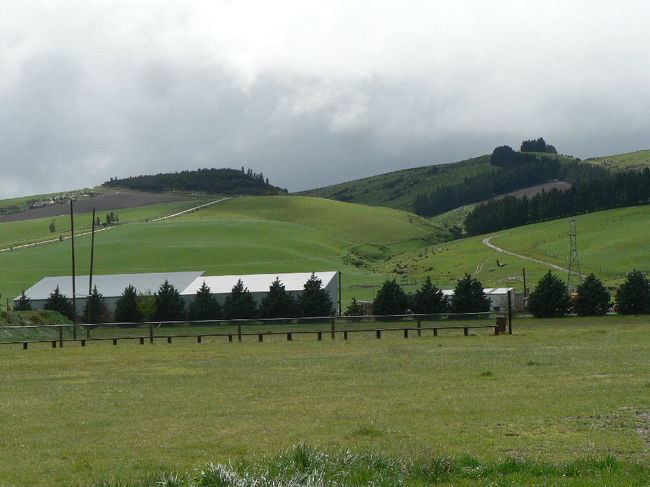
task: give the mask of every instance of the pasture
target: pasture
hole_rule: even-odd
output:
[[[648,433],[650,408],[647,317],[607,317],[587,319],[516,320],[513,336],[424,336],[420,338],[352,336],[349,341],[301,339],[287,343],[283,337],[263,341],[183,343],[144,345],[124,343],[116,347],[98,343],[60,349],[0,347],[2,400],[0,404],[0,456],[0,478],[5,486],[52,485],[88,485],[97,482],[139,484],[140,479],[161,479],[168,472],[193,474],[209,462],[248,461],[254,463],[301,443],[333,457],[347,448],[362,455],[379,454],[386,459],[379,467],[393,461],[402,466],[411,460],[446,461],[458,467],[443,485],[591,485],[645,485],[648,475]],[[467,474],[495,463],[516,466],[493,473],[492,477],[473,479]],[[576,476],[576,465],[598,465],[601,458],[603,467]]]

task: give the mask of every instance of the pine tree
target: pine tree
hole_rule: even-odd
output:
[[[564,316],[568,311],[571,305],[571,301],[566,284],[549,271],[538,283],[536,288],[530,295],[528,304],[528,308],[535,317],[555,317]]]
[[[287,292],[284,285],[279,280],[279,276],[270,286],[269,291],[262,300],[260,306],[260,316],[263,318],[272,318],[293,317],[295,314],[295,301],[292,295]]]
[[[627,274],[627,279],[618,289],[615,296],[616,306],[616,311],[621,314],[643,314],[650,313],[650,286],[648,281],[640,271],[634,270]]]
[[[87,320],[87,323],[102,323],[108,321],[109,315],[107,304],[104,301],[103,295],[99,293],[96,286],[94,286],[90,296],[88,298],[81,318]]]
[[[405,313],[409,308],[409,301],[408,297],[394,278],[393,280],[386,280],[378,291],[373,302],[373,314],[378,315],[400,315]]]
[[[610,294],[600,280],[592,273],[576,288],[576,296],[573,303],[574,311],[581,316],[586,316],[603,315],[609,310],[610,302]]]
[[[322,281],[316,277],[313,272],[311,276],[305,283],[299,298],[299,310],[302,316],[309,317],[321,317],[334,315],[335,311],[331,298],[328,292],[322,288]]]
[[[215,296],[212,294],[210,289],[204,281],[202,285],[197,292],[192,302],[190,303],[188,311],[188,318],[191,320],[216,320],[221,318],[222,310]]]
[[[448,301],[446,296],[444,296],[442,290],[438,289],[432,282],[429,276],[428,276],[420,289],[416,291],[413,301],[413,312],[419,314],[424,314],[443,313],[447,311],[449,307]]]
[[[155,295],[156,309],[154,316],[154,320],[159,321],[178,321],[183,320],[185,314],[184,303],[177,289],[166,280],[165,280]]]
[[[257,314],[257,308],[254,300],[249,290],[245,288],[241,279],[239,279],[237,283],[234,285],[230,294],[226,296],[223,309],[223,314],[226,319],[235,319],[254,318]]]
[[[482,283],[468,274],[465,274],[465,276],[457,281],[452,299],[451,307],[454,313],[469,313],[490,311],[490,300],[484,295]]]
[[[131,284],[124,289],[122,294],[116,303],[114,316],[114,320],[119,323],[128,323],[141,321],[144,318],[138,309],[137,298],[138,298],[136,290]]]
[[[31,300],[25,295],[25,291],[23,290],[21,294],[19,299],[14,306],[14,311],[29,311],[33,309],[31,305]]]
[[[49,310],[56,311],[74,321],[74,310],[72,302],[65,295],[60,292],[59,286],[57,286],[53,292],[49,296],[44,306],[44,309]]]

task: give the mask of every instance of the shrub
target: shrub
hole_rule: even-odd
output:
[[[409,301],[408,297],[394,278],[393,280],[386,280],[377,293],[373,302],[373,314],[378,315],[391,315],[404,314],[409,308]]]
[[[174,321],[183,320],[185,313],[185,305],[177,289],[166,280],[165,280],[155,295],[156,309],[154,316],[155,321]]]
[[[44,309],[49,310],[56,311],[70,319],[70,320],[75,321],[74,312],[74,308],[71,300],[66,297],[65,295],[60,292],[59,286],[57,286],[55,290],[50,294],[44,306]]]
[[[415,292],[412,305],[414,313],[423,314],[443,313],[447,311],[449,307],[448,298],[444,296],[442,291],[432,284],[430,277],[428,276],[420,289]]]
[[[329,293],[322,287],[322,281],[316,277],[313,272],[311,276],[305,283],[299,299],[299,307],[302,316],[308,317],[331,316],[335,314],[335,310]]]
[[[365,311],[363,305],[357,302],[356,298],[353,297],[351,303],[344,312],[344,316],[361,316],[365,314]]]
[[[610,302],[610,294],[600,280],[592,273],[576,289],[577,293],[573,303],[573,307],[576,313],[581,316],[586,316],[603,315],[609,310]]]
[[[616,311],[621,314],[641,314],[650,313],[650,286],[647,280],[640,271],[634,270],[627,274],[627,279],[618,289],[615,296],[616,306]]]
[[[191,320],[201,320],[220,319],[222,312],[221,307],[216,298],[211,292],[211,291],[204,281],[202,285],[197,291],[193,301],[189,304],[188,317]]]
[[[293,296],[287,292],[284,285],[277,278],[271,285],[268,292],[261,301],[260,310],[260,314],[262,318],[272,318],[293,317],[295,313],[295,309],[296,305]]]
[[[14,311],[29,311],[33,309],[31,305],[31,300],[25,295],[25,291],[23,290],[19,299],[14,306]]]
[[[138,296],[135,287],[129,284],[124,290],[122,294],[116,303],[114,315],[114,320],[117,322],[137,322],[143,320],[143,316],[138,307]]]
[[[88,298],[81,318],[87,320],[87,323],[102,323],[107,321],[109,317],[108,307],[104,301],[103,295],[99,293],[96,286],[94,286],[90,296]]]
[[[146,322],[153,320],[157,310],[156,299],[149,289],[143,292],[139,292],[136,301],[137,309],[138,313],[141,317],[141,320]]]
[[[244,287],[243,283],[240,278],[237,283],[234,285],[230,294],[226,296],[223,309],[223,314],[226,319],[251,318],[256,317],[257,309],[255,302],[249,290]]]
[[[548,271],[545,275],[539,282],[536,289],[530,294],[528,306],[531,313],[536,317],[555,317],[564,316],[569,310],[571,303],[567,287],[561,280]]]
[[[457,281],[452,299],[451,308],[454,313],[470,313],[490,311],[490,300],[484,295],[482,283],[468,274],[465,274],[465,276]]]

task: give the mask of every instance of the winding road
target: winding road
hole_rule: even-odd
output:
[[[508,251],[493,244],[490,241],[491,239],[504,235],[502,234],[497,235],[485,238],[482,241],[483,244],[497,251],[523,259],[527,260],[544,265],[548,266],[557,270],[569,273],[568,269],[562,267],[551,263],[530,257],[518,254]]]

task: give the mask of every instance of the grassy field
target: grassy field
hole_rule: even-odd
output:
[[[288,343],[281,337],[266,341],[183,343],[146,345],[90,343],[86,348],[68,346],[62,349],[1,347],[0,456],[13,460],[0,462],[0,486],[56,485],[88,485],[94,482],[130,481],[139,486],[138,479],[161,479],[166,472],[197,474],[207,463],[246,460],[264,468],[260,456],[271,456],[270,465],[281,462],[274,456],[300,442],[310,446],[302,456],[331,454],[333,461],[347,448],[362,456],[381,455],[384,463],[370,462],[369,468],[380,469],[395,464],[405,466],[410,460],[447,461],[450,471],[442,485],[646,485],[648,478],[648,433],[650,409],[650,365],[647,359],[650,346],[646,317],[609,317],[593,319],[515,320],[514,336],[443,336],[406,339],[387,335],[381,340],[353,335],[351,341],[303,339]],[[471,476],[501,464],[484,478]],[[414,481],[404,485],[428,485]]]
[[[587,159],[585,161],[596,165],[600,165],[604,167],[609,167],[617,169],[637,169],[650,166],[650,150],[640,150],[635,152]],[[602,163],[607,160],[607,165]]]
[[[293,272],[323,270],[341,270],[343,274],[343,301],[345,307],[351,298],[372,299],[376,290],[386,278],[396,277],[409,291],[414,291],[428,274],[439,287],[451,287],[466,273],[474,274],[487,286],[513,286],[519,291],[523,290],[522,267],[526,268],[529,287],[541,278],[549,267],[492,250],[482,244],[483,236],[435,244],[436,227],[424,220],[402,211],[306,197],[245,197],[231,200],[179,218],[163,222],[122,225],[96,235],[95,273],[205,270],[208,274]],[[583,274],[593,272],[611,286],[619,285],[626,271],[636,268],[646,271],[650,256],[648,221],[650,206],[644,206],[577,216],[578,244]],[[0,294],[12,298],[45,276],[70,274],[70,244],[66,241],[35,248],[0,253]],[[500,232],[491,242],[508,250],[564,266],[568,265],[568,221],[562,219]],[[187,203],[172,203],[120,212],[120,219],[144,219],[153,215],[183,209]],[[22,228],[27,236],[35,224],[46,227],[47,222],[0,223],[0,240],[8,241]],[[77,274],[88,273],[90,237],[77,238]],[[77,223],[89,220],[89,215],[78,215]]]
[[[41,241],[60,238],[58,236],[68,236],[70,232],[70,215],[66,214],[51,218],[43,218],[13,222],[6,222],[0,223],[0,250]],[[212,200],[210,199],[193,199],[193,200],[159,204],[119,210],[116,212],[120,221],[124,222],[158,218],[176,213],[199,205]],[[74,216],[75,233],[89,231],[92,225],[92,213],[79,213]],[[98,212],[95,217],[100,217],[102,223],[106,221],[106,212]],[[56,231],[52,233],[48,228],[53,221]]]

